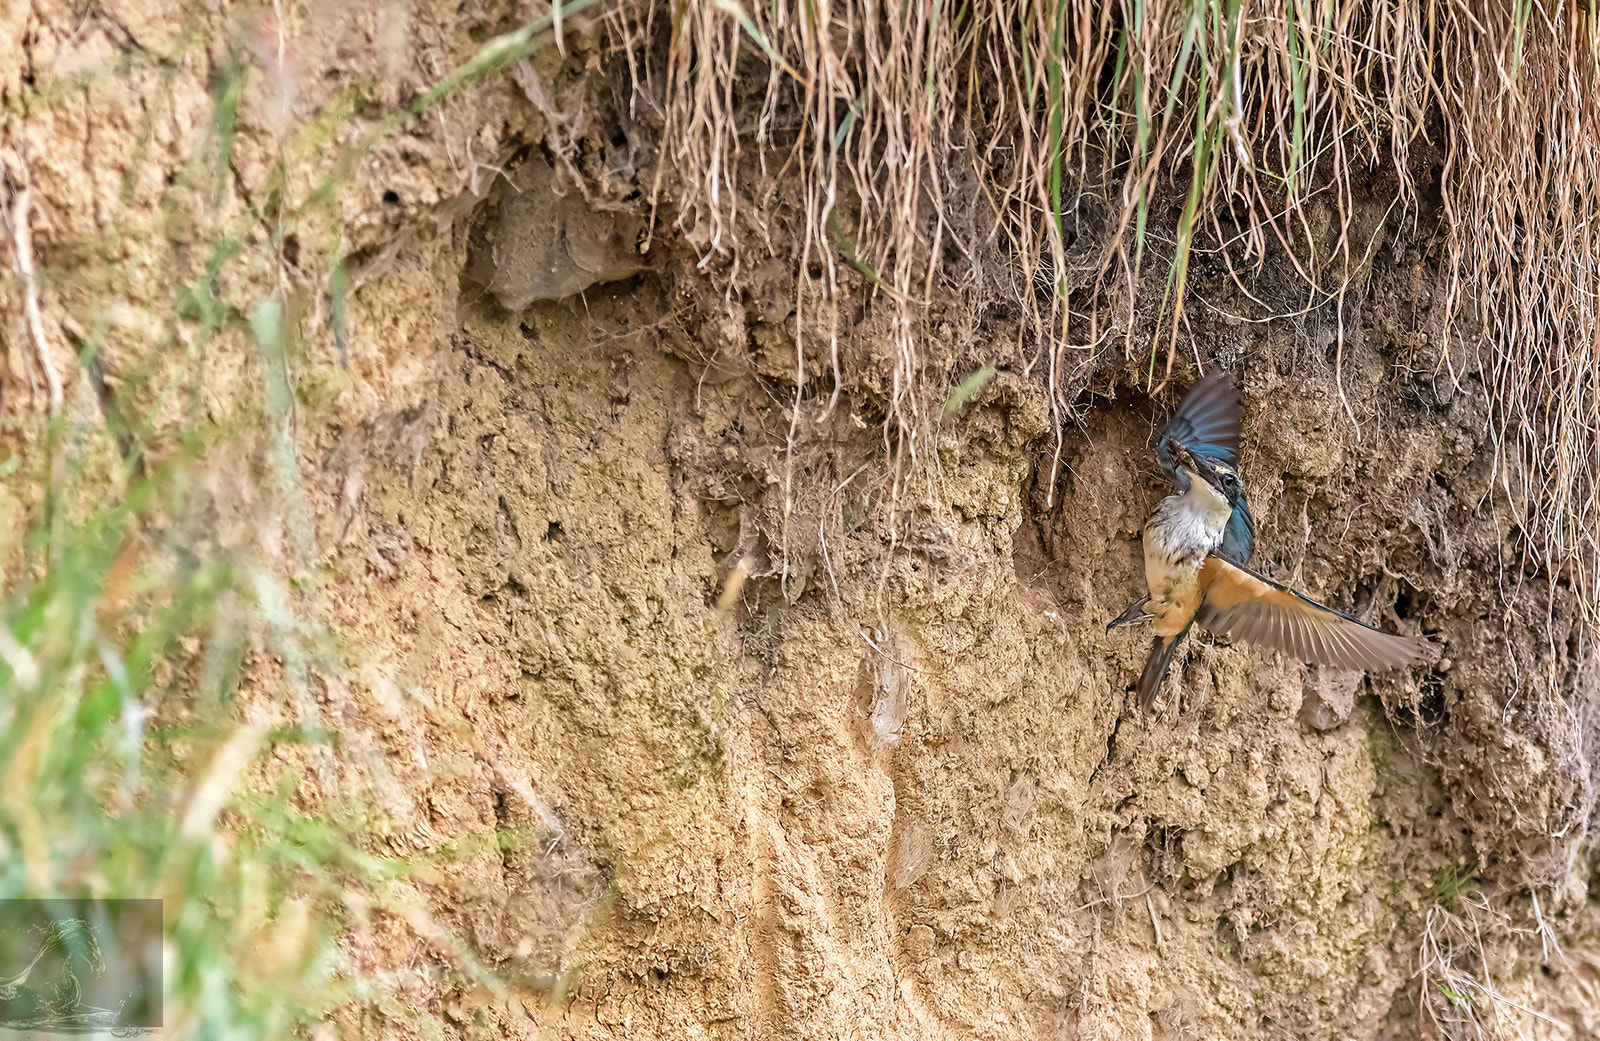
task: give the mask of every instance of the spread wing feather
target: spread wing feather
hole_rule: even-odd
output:
[[[1158,460],[1165,471],[1176,480],[1177,462],[1173,452],[1173,442],[1180,442],[1197,455],[1236,464],[1240,445],[1243,405],[1241,388],[1225,373],[1217,371],[1203,378],[1194,385],[1168,423],[1157,449]]]
[[[1206,597],[1194,620],[1208,629],[1290,654],[1305,661],[1350,669],[1377,670],[1400,667],[1424,659],[1428,641],[1386,633],[1310,599],[1237,564],[1212,555],[1203,565],[1200,582]]]
[[[1240,448],[1243,404],[1241,388],[1225,373],[1218,371],[1200,379],[1191,389],[1167,425],[1157,446],[1157,459],[1162,468],[1182,492],[1184,486],[1179,479],[1175,445],[1179,442],[1197,455],[1236,467]],[[1253,549],[1254,527],[1247,503],[1241,498],[1228,522],[1218,554],[1228,560],[1239,563],[1247,562]]]

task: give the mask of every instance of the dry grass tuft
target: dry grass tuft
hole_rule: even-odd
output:
[[[1504,916],[1492,909],[1480,895],[1462,896],[1460,915],[1436,904],[1429,910],[1420,954],[1419,977],[1419,1035],[1458,1041],[1499,1041],[1526,1037],[1532,1021],[1541,1021],[1545,1026],[1560,1026],[1540,1012],[1514,1000],[1496,987],[1487,948],[1505,937],[1509,926]]]
[[[1452,299],[1449,314],[1467,312],[1480,322],[1490,361],[1486,368],[1495,403],[1499,482],[1529,530],[1531,544],[1548,567],[1571,564],[1588,622],[1596,623],[1600,467],[1600,236],[1595,227],[1600,208],[1600,25],[1577,5],[1490,6],[1475,16],[1452,4],[1448,32],[1441,33],[1440,73],[1434,86],[1447,117],[1448,149],[1444,176]]]
[[[1551,569],[1571,566],[1592,624],[1600,573],[1600,327],[1595,310],[1600,254],[1600,43],[1592,7],[1560,3],[1375,0],[1272,4],[1250,0],[1027,0],[1006,4],[923,0],[888,8],[861,0],[741,5],[740,0],[624,0],[610,12],[641,86],[635,104],[655,104],[665,127],[655,198],[704,257],[732,264],[798,240],[796,255],[796,416],[809,378],[831,372],[835,398],[839,384],[840,291],[857,278],[892,309],[889,429],[908,445],[936,410],[923,402],[929,314],[953,295],[1011,299],[1025,316],[1016,358],[1025,370],[1040,366],[1054,394],[1057,436],[1101,346],[1120,340],[1154,382],[1170,373],[1181,342],[1190,257],[1196,244],[1225,262],[1245,296],[1271,313],[1250,287],[1268,256],[1291,263],[1305,284],[1303,313],[1357,296],[1384,228],[1418,217],[1435,190],[1444,202],[1448,296],[1431,329],[1439,369],[1453,375],[1462,351],[1483,349],[1494,405],[1500,484]],[[774,185],[798,186],[799,235],[774,235]],[[1357,212],[1379,172],[1396,206],[1373,228]],[[1156,340],[1135,343],[1136,312],[1159,285]]]

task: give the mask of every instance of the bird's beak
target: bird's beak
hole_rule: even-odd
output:
[[[1195,454],[1184,445],[1179,444],[1175,446],[1175,454],[1181,465],[1191,470],[1202,477],[1208,484],[1220,491],[1222,490],[1222,474],[1209,460]]]

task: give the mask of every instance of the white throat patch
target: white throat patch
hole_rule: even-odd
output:
[[[1205,517],[1208,522],[1215,521],[1218,525],[1225,524],[1232,511],[1232,507],[1224,496],[1200,475],[1185,466],[1182,471],[1189,480],[1189,486],[1185,496],[1190,502],[1190,507]]]

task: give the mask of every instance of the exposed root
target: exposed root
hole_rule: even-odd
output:
[[[8,219],[13,243],[13,268],[22,285],[24,314],[34,348],[36,363],[42,371],[47,387],[50,415],[59,415],[63,404],[63,393],[61,379],[52,359],[41,316],[37,276],[33,259],[30,224],[31,190],[26,186],[13,191]]]

